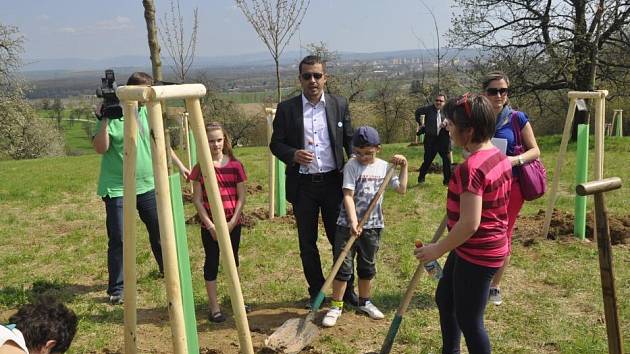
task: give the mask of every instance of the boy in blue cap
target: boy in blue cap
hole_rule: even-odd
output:
[[[388,163],[382,159],[376,158],[376,154],[381,150],[379,134],[374,128],[367,126],[361,126],[355,132],[352,139],[353,151],[353,156],[344,167],[343,187],[343,204],[338,219],[333,250],[335,261],[350,238],[350,233],[360,235],[346,257],[333,282],[333,298],[331,302],[331,308],[322,321],[322,326],[331,327],[335,325],[342,312],[344,303],[342,299],[347,281],[353,273],[355,255],[357,259],[357,272],[359,280],[359,304],[358,309],[373,319],[382,319],[385,315],[370,301],[371,281],[376,274],[375,259],[379,246],[380,235],[384,226],[382,208],[382,195],[371,215],[362,227],[359,227],[358,222],[366,212],[369,204],[383,182],[387,173]],[[400,166],[400,174],[391,179],[389,186],[402,195],[406,192],[408,176],[407,159],[402,155],[394,155],[391,160],[392,164]]]

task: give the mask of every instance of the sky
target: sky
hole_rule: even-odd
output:
[[[148,47],[144,12],[141,0],[0,0],[0,23],[17,27],[25,38],[25,59],[48,59],[71,58],[94,59],[130,55],[148,55]],[[432,48],[437,46],[434,26],[431,16],[420,0],[312,0],[300,28],[287,46],[287,50],[296,50],[310,43],[324,42],[330,50],[346,52],[372,52],[398,50]],[[180,0],[181,11],[186,21],[186,32],[190,33],[193,8],[198,7],[198,34],[197,55],[208,57],[266,52],[266,48],[233,0]],[[445,35],[450,24],[451,0],[424,0],[435,14],[442,37],[442,47],[446,42]],[[163,18],[170,6],[170,1],[155,0],[158,18]]]

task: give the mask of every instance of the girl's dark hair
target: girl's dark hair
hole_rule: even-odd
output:
[[[510,82],[510,81],[508,77],[504,72],[500,71],[493,71],[488,73],[484,76],[484,77],[482,81],[482,90],[486,91],[484,90],[489,86],[492,81],[499,80],[504,80],[507,84],[509,88]]]
[[[223,134],[224,139],[223,150],[222,149],[223,154],[228,156],[232,160],[236,160],[235,156],[234,156],[230,138],[226,130],[220,123],[215,121],[216,122],[210,122],[205,125],[206,132],[217,130],[221,130]]]
[[[153,85],[153,78],[148,74],[144,72],[135,72],[128,78],[127,83],[127,85],[144,85],[148,86]]]
[[[494,136],[496,121],[496,117],[490,101],[484,95],[468,94],[454,98],[449,99],[444,107],[444,111],[446,115],[459,130],[473,129],[473,134],[471,140],[472,143],[481,143],[490,139]]]
[[[17,329],[21,331],[24,337],[27,347],[31,352],[39,349],[46,345],[47,341],[51,340],[55,340],[56,344],[51,351],[53,353],[63,353],[68,350],[76,332],[78,320],[74,312],[61,303],[49,296],[38,298],[34,303],[22,306],[14,315],[9,318],[9,322],[15,324]]]

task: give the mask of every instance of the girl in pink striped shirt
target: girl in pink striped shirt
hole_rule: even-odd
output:
[[[507,211],[512,175],[510,161],[490,141],[495,131],[495,114],[487,97],[467,94],[461,97],[449,100],[444,109],[449,120],[447,127],[455,144],[467,150],[470,154],[463,163],[457,166],[449,183],[447,201],[448,235],[438,242],[414,250],[416,257],[424,263],[434,260],[449,252],[436,292],[436,301],[439,310],[443,344],[442,353],[460,353],[460,334],[464,334],[469,353],[491,353],[491,347],[483,321],[484,313],[488,298],[490,283],[494,274],[502,265],[508,253],[507,232],[508,217]]]

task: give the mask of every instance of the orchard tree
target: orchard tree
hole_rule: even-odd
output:
[[[490,66],[504,71],[512,78],[512,95],[536,94],[541,91],[572,90],[589,91],[600,88],[608,88],[612,95],[630,96],[627,86],[630,81],[630,43],[629,36],[630,14],[630,2],[619,0],[507,0],[503,1],[489,0],[453,0],[460,14],[453,17],[449,37],[451,45],[459,47],[477,47],[485,54],[484,60],[490,62]],[[581,123],[576,118],[574,125]]]
[[[305,15],[311,0],[235,0],[237,5],[246,18],[249,23],[253,26],[255,31],[268,49],[274,60],[276,69],[277,93],[277,102],[279,103],[281,99],[279,64],[280,57],[292,37],[295,33]]]

